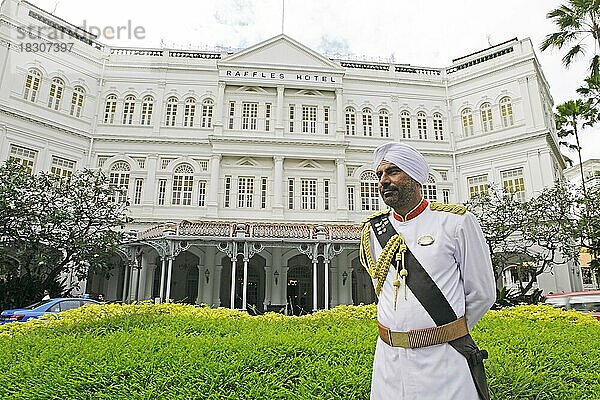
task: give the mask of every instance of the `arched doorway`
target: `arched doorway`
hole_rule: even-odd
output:
[[[289,307],[290,313],[294,315],[299,315],[311,313],[313,306],[312,273],[312,264],[310,259],[304,254],[299,254],[289,259],[288,263],[287,284],[287,300]]]
[[[371,277],[366,270],[360,263],[359,258],[354,258],[351,263],[353,267],[352,276],[352,297],[354,305],[377,303],[377,298],[373,286]]]
[[[184,251],[174,260],[172,274],[170,298],[178,302],[193,304],[195,304],[198,293],[198,283],[199,271],[198,273],[199,258],[189,251]]]

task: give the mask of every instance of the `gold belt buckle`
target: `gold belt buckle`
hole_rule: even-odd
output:
[[[411,348],[409,338],[408,332],[394,332],[390,330],[389,329],[389,334],[390,344],[394,347]]]

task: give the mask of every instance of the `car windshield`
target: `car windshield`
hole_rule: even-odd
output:
[[[24,307],[24,309],[28,309],[31,310],[48,303],[53,300],[44,300],[39,302],[38,302],[28,306]]]

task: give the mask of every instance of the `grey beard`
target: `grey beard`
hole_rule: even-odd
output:
[[[404,206],[411,203],[415,199],[416,195],[420,193],[420,187],[415,181],[410,183],[399,187],[395,186],[391,196],[385,197],[381,194],[385,204],[395,210]]]

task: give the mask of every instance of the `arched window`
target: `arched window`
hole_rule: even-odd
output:
[[[125,161],[117,161],[112,164],[110,169],[109,178],[109,185],[115,189],[115,195],[113,199],[114,201],[123,202],[127,200],[129,191],[130,173],[130,165]]]
[[[427,131],[426,114],[423,112],[418,112],[417,115],[417,127],[418,135],[419,139],[427,139]]]
[[[356,133],[356,114],[354,108],[350,107],[347,107],[345,111],[346,133],[346,135],[355,135]]]
[[[402,134],[402,138],[406,139],[411,137],[411,124],[410,113],[407,111],[402,111],[400,115],[401,130]]]
[[[501,98],[499,103],[500,105],[500,113],[503,127],[513,126],[514,122],[513,117],[513,113],[511,99],[508,97]]]
[[[175,126],[176,116],[177,115],[178,101],[176,97],[172,96],[167,99],[166,114],[165,126]]]
[[[48,107],[55,110],[59,110],[63,92],[64,88],[64,81],[60,78],[53,78],[51,83],[48,101]]]
[[[191,205],[193,185],[193,174],[194,172],[192,166],[188,164],[181,164],[175,168],[174,173],[172,192],[172,205]]]
[[[116,95],[112,94],[112,95],[107,96],[105,104],[105,112],[103,122],[107,124],[113,124],[116,111],[117,98]]]
[[[442,116],[441,114],[437,112],[433,114],[433,128],[435,140],[444,140],[443,133]]]
[[[434,178],[430,175],[428,178],[427,182],[422,186],[423,194],[424,198],[429,201],[437,201],[437,188],[436,183]]]
[[[202,116],[201,127],[204,128],[210,128],[212,127],[212,123],[213,111],[214,103],[212,99],[205,99],[202,103]]]
[[[372,136],[373,124],[372,111],[368,108],[364,108],[362,111],[362,119],[363,135],[366,136]]]
[[[141,118],[141,125],[150,125],[152,116],[154,103],[154,98],[149,95],[144,97],[142,101]]]
[[[382,109],[379,113],[379,123],[380,133],[381,137],[389,137],[389,114],[387,110],[386,109]]]
[[[184,117],[184,119],[183,126],[189,127],[193,126],[194,122],[196,107],[196,101],[194,98],[190,97],[185,100]]]
[[[42,77],[42,75],[40,71],[36,69],[30,69],[26,77],[24,89],[24,99],[34,102],[36,101]]]
[[[132,124],[135,106],[135,96],[131,95],[125,96],[124,103],[122,123],[123,124]]]
[[[76,86],[73,91],[71,103],[70,114],[71,116],[80,117],[82,113],[85,95],[85,90],[80,86]]]
[[[481,120],[482,124],[483,132],[488,132],[493,130],[492,110],[491,107],[490,103],[485,103],[481,105]]]
[[[379,201],[378,184],[379,180],[376,175],[374,171],[366,171],[361,174],[360,180],[361,194],[361,211],[375,211],[379,210]]]
[[[472,111],[470,108],[466,108],[462,110],[461,115],[462,123],[463,135],[464,137],[468,137],[473,135],[473,118]]]

